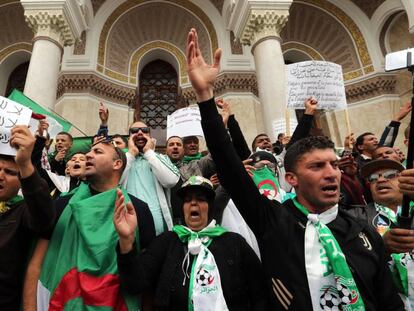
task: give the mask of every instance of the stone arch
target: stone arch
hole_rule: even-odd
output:
[[[290,54],[293,53],[301,53],[307,56],[307,60],[314,60],[323,61],[324,59],[322,55],[316,50],[309,46],[299,42],[286,42],[282,44],[282,46],[283,54],[286,61],[288,59]],[[297,61],[299,60],[295,60],[295,62]]]
[[[101,31],[99,42],[97,65],[97,70],[112,78],[122,82],[131,83],[136,76],[130,75],[129,66],[131,59],[137,48],[157,40],[164,41],[179,48],[184,54],[187,32],[181,30],[197,27],[199,31],[199,37],[205,47],[203,52],[209,62],[212,58],[213,52],[218,46],[217,34],[211,21],[208,17],[199,7],[187,0],[167,0],[163,1],[129,0],[117,7],[107,19]]]
[[[164,41],[153,41],[142,46],[134,52],[131,58],[130,65],[130,83],[137,84],[136,78],[138,77],[140,72],[145,65],[149,62],[157,58],[165,61],[171,64],[177,71],[178,77],[180,84],[184,84],[188,83],[188,79],[186,71],[186,61],[184,53],[176,46]]]
[[[28,27],[25,21],[23,8],[19,2],[12,2],[0,5],[0,51],[1,51],[15,44],[23,42],[30,43],[33,38],[33,34],[32,30]],[[9,31],[13,29],[13,32]]]
[[[340,9],[331,3],[325,0],[305,0],[295,2],[291,5],[289,20],[282,33],[282,38],[286,41],[290,41],[299,42],[312,48],[320,54],[324,59],[343,65],[344,75],[346,80],[353,79],[375,71],[374,69],[370,55],[368,51],[366,42],[360,30],[353,20]],[[306,28],[308,31],[300,31]]]
[[[9,47],[1,51],[0,52],[0,95],[4,96],[9,78],[10,75],[16,67],[30,60],[31,54],[31,45],[26,43],[20,43]]]

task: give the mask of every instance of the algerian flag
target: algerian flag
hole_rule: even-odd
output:
[[[38,311],[77,310],[115,310],[120,311],[139,310],[138,297],[126,295],[121,291],[117,263],[116,248],[118,237],[112,221],[113,217],[114,205],[116,198],[116,188],[92,196],[88,184],[82,183],[75,191],[59,219],[52,236],[45,257],[38,285]],[[129,201],[127,194],[123,189],[125,199]]]
[[[47,116],[47,120],[49,124],[49,131],[48,129],[49,134],[52,138],[56,136],[56,134],[62,131],[68,132],[72,126],[72,124],[60,117],[56,114],[44,108],[26,96],[21,92],[16,89],[14,89],[8,98],[18,103],[31,109],[33,112]],[[38,120],[32,119],[30,123],[32,129],[37,129],[38,125]]]
[[[274,174],[270,169],[265,166],[263,168],[257,169],[253,172],[253,180],[259,190],[259,192],[270,200],[277,200],[278,202],[282,202],[283,198],[286,194],[284,190],[280,188],[279,184]]]

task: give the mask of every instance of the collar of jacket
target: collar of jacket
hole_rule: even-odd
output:
[[[356,238],[359,234],[367,225],[362,222],[357,220],[345,211],[343,206],[339,202],[338,209],[338,214],[336,218],[331,222],[327,225],[336,236],[346,243]],[[293,202],[290,198],[282,204],[291,212],[298,222],[301,227],[306,228],[307,217],[295,207]]]

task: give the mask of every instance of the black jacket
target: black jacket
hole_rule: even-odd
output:
[[[216,164],[218,174],[221,182],[228,192],[249,226],[257,237],[261,253],[263,266],[267,275],[269,287],[271,286],[272,304],[271,310],[313,310],[308,285],[305,266],[304,247],[304,237],[307,219],[289,200],[282,205],[275,201],[270,201],[259,193],[257,188],[238,159],[226,132],[213,100],[199,104],[202,121],[202,127],[208,147]],[[367,310],[403,310],[403,305],[392,282],[391,276],[387,266],[388,257],[385,252],[381,237],[366,224],[358,221],[340,208],[337,218],[328,225],[340,245],[349,265]]]
[[[55,215],[55,211],[52,200],[49,195],[48,187],[45,181],[40,178],[36,171],[30,176],[21,180],[22,189],[25,200],[16,204],[9,210],[0,216],[0,311],[14,311],[19,310],[25,266],[29,259],[29,254],[34,238],[38,235],[48,230],[53,226]]]
[[[162,234],[154,239],[150,246],[139,255],[135,248],[127,254],[121,255],[118,248],[118,267],[122,286],[131,294],[138,294],[149,288],[155,288],[154,304],[155,310],[188,310],[188,291],[189,281],[188,277],[183,285],[184,276],[182,266],[186,252],[185,245],[180,241],[176,233],[170,231]],[[269,310],[266,306],[267,301],[264,275],[259,260],[252,249],[240,235],[233,233],[226,233],[212,240],[209,249],[214,257],[220,272],[221,283],[225,300],[229,310]],[[194,257],[190,255],[189,274]]]

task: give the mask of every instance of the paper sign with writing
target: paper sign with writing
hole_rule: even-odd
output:
[[[187,136],[204,136],[201,126],[201,118],[199,108],[196,106],[192,107],[188,107],[176,110],[176,111],[167,117],[167,139],[172,136],[186,137]]]
[[[335,63],[320,61],[308,61],[286,65],[287,97],[287,107],[297,109],[304,109],[304,103],[307,98],[314,97],[318,102],[318,109],[345,109],[347,105],[346,100],[345,90],[341,66]]]
[[[11,129],[16,125],[28,125],[32,114],[31,110],[9,99],[0,96],[0,154],[12,155],[16,155],[16,150],[10,146],[10,137]]]
[[[284,133],[285,134],[289,132],[286,129],[286,119],[280,118],[282,119],[277,119],[273,120],[272,124],[273,134],[274,132],[276,136],[277,135],[280,133]],[[296,119],[291,119],[289,123],[290,123],[290,125],[289,134],[292,135],[297,126],[298,123],[297,123]]]

